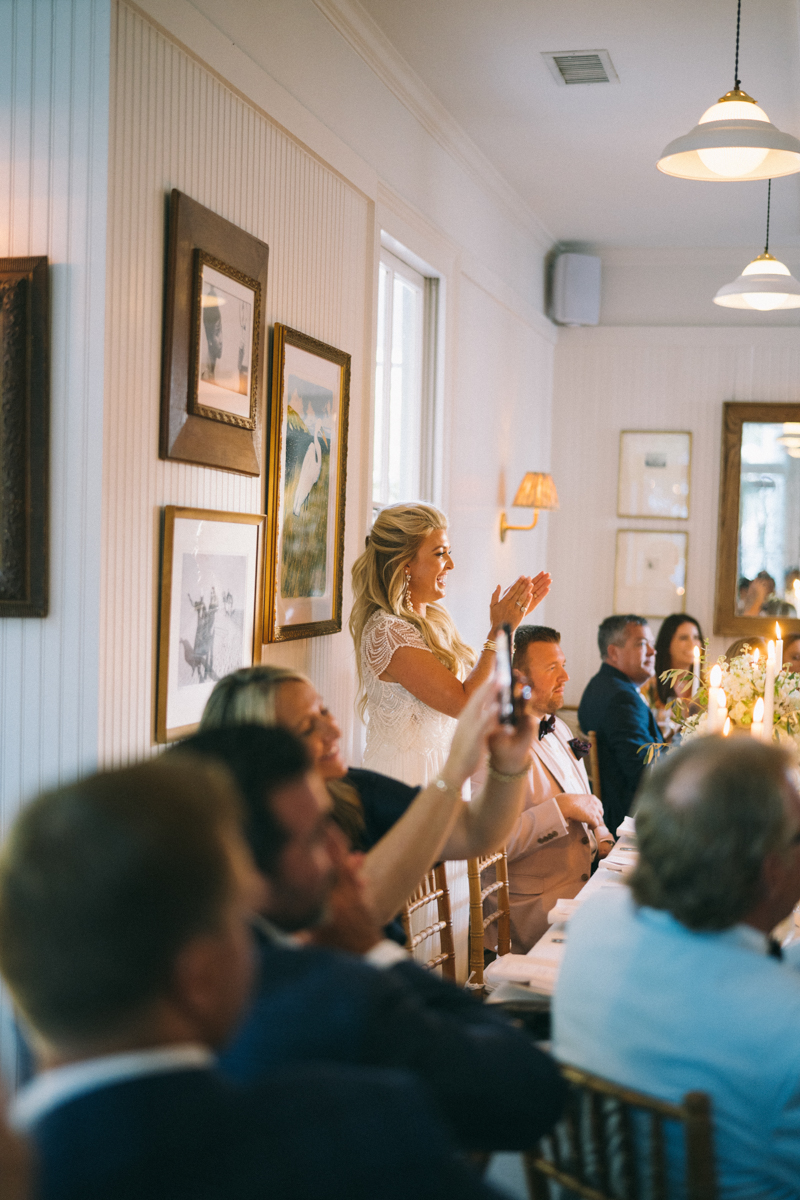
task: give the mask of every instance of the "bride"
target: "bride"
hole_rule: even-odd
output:
[[[363,767],[411,783],[425,783],[435,778],[446,759],[457,718],[473,691],[489,678],[495,667],[495,637],[504,623],[514,630],[549,591],[551,579],[545,571],[533,578],[521,576],[502,594],[498,585],[489,603],[489,635],[478,658],[460,636],[453,620],[441,603],[446,593],[447,574],[453,567],[445,515],[429,504],[397,504],[381,510],[367,539],[365,551],[354,564],[352,574],[354,601],[350,622],[362,690],[361,711],[369,716]]]

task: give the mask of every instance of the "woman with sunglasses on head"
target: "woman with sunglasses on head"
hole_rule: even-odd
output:
[[[522,802],[534,728],[529,715],[521,712],[516,729],[499,725],[494,681],[488,678],[473,693],[456,726],[455,736],[436,779],[420,789],[368,770],[348,769],[341,754],[339,726],[308,678],[295,670],[263,665],[240,670],[218,681],[210,696],[200,724],[200,730],[240,724],[280,725],[306,742],[313,765],[325,781],[333,800],[333,816],[350,840],[352,848],[366,853],[362,873],[371,906],[382,925],[392,920],[425,873],[441,859],[461,859],[492,852],[504,843],[516,820]],[[462,787],[489,752],[490,771],[483,792],[468,804],[462,802]]]

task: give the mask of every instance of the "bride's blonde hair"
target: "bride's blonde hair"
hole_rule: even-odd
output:
[[[424,618],[405,603],[405,567],[415,556],[430,532],[447,529],[447,518],[441,511],[426,503],[388,505],[380,511],[366,540],[366,549],[353,565],[352,578],[354,601],[349,623],[356,650],[356,660],[362,692],[364,687],[360,653],[364,629],[371,616],[379,610],[401,617],[416,627],[437,659],[455,675],[475,664],[475,652],[462,640],[450,614],[440,604],[427,604]],[[360,705],[363,712],[366,697],[362,694]]]

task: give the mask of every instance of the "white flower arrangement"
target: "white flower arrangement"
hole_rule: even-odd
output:
[[[750,731],[756,701],[764,696],[766,669],[766,660],[762,654],[755,663],[747,645],[741,654],[729,662],[723,655],[717,660],[721,671],[721,686],[725,694],[731,730]],[[786,665],[776,674],[773,725],[778,742],[790,745],[800,750],[800,674],[795,673]],[[706,668],[707,647],[702,660],[701,677],[705,680],[694,696],[692,706],[699,710],[678,721],[683,741],[707,732],[708,718],[708,672]],[[692,675],[682,670],[672,670],[661,677],[691,682]]]

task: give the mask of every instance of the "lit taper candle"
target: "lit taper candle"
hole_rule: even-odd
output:
[[[773,734],[775,682],[776,666],[775,643],[770,639],[768,646],[766,665],[764,699],[763,738],[764,742],[771,742]]]

